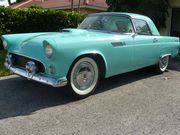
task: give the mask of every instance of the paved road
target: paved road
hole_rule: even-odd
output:
[[[161,75],[154,74],[150,69],[144,69],[107,79],[100,84],[96,93],[92,96],[86,99],[78,101],[74,101],[66,95],[66,88],[53,88],[39,84],[39,83],[27,81],[28,80],[15,76],[6,77],[0,79],[0,135],[54,135],[58,134],[67,135],[126,135],[180,135],[180,59],[176,59],[171,63],[170,68],[165,74]]]

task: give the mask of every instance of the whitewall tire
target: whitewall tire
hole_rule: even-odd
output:
[[[166,71],[168,67],[169,63],[170,56],[168,54],[167,56],[161,57],[159,60],[158,64],[156,65],[156,69],[158,73],[162,73]]]
[[[79,98],[83,98],[88,96],[93,93],[96,88],[97,84],[98,84],[99,76],[99,71],[98,66],[94,59],[93,59],[89,57],[85,57],[76,61],[74,65],[73,65],[69,75],[69,86],[70,86],[72,91],[75,96]]]

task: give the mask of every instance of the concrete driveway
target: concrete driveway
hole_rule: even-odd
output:
[[[88,98],[79,101],[75,101],[68,97],[66,93],[66,88],[53,88],[15,76],[0,78],[0,135],[56,135],[60,134],[65,135],[124,135],[180,135],[180,58],[173,61],[170,65],[168,72],[161,75],[157,75],[152,71],[148,69],[144,69],[110,78],[101,82],[98,89],[94,95]]]

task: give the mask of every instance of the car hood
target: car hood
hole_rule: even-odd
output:
[[[106,32],[102,32],[93,30],[73,29],[64,29],[60,32],[53,32],[35,33],[15,34],[13,34],[3,35],[2,38],[4,40],[8,43],[8,51],[13,52],[22,53],[27,54],[25,53],[36,52],[43,52],[43,42],[46,41],[50,44],[55,48],[60,49],[61,47],[65,47],[72,48],[71,46],[77,45],[81,43],[81,44],[88,45],[99,42],[107,40],[110,40],[119,38],[121,37],[116,34]]]
[[[106,32],[102,32],[90,30],[74,29],[64,29],[60,32],[52,32],[38,33],[34,33],[16,34],[11,34],[3,35],[2,38],[3,39],[7,41],[9,45],[10,44],[23,45],[28,43],[32,43],[32,42],[37,44],[41,43],[45,40],[53,40],[58,43],[60,40],[61,44],[63,42],[67,43],[70,42],[80,42],[86,40],[103,37],[106,37],[110,35]]]

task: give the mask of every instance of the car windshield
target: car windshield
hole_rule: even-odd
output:
[[[121,34],[130,33],[134,33],[134,31],[132,23],[130,19],[126,17],[118,16],[101,15],[94,15],[86,17],[84,21],[82,22],[78,28],[81,29],[94,30],[110,32],[123,33]]]

